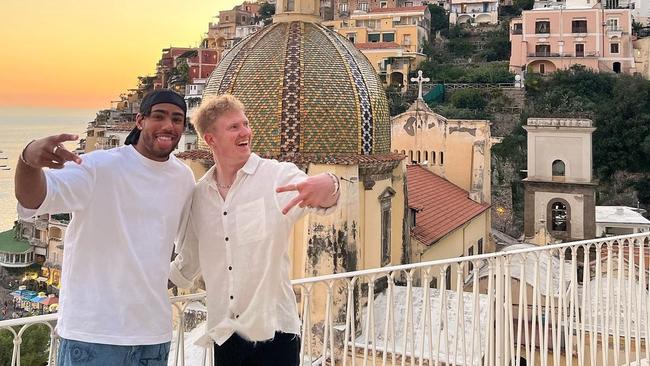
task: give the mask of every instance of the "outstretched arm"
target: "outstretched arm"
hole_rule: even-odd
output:
[[[276,188],[276,193],[292,191],[297,191],[298,195],[294,198],[282,209],[282,213],[286,215],[297,203],[301,207],[314,207],[327,208],[331,207],[337,203],[340,194],[338,184],[339,186],[338,178],[332,174],[328,173],[322,173],[317,175],[309,177],[300,183],[287,185]]]
[[[42,168],[46,167],[56,169],[62,169],[66,161],[73,161],[80,165],[82,159],[77,155],[67,150],[63,147],[62,143],[66,141],[73,141],[78,139],[78,135],[65,134],[61,134],[32,141],[25,147],[17,164],[15,176],[15,195],[19,203],[24,207],[30,209],[36,209],[42,204],[46,196],[47,189],[45,176],[43,172]]]

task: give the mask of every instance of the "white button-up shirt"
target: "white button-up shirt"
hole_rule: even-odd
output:
[[[257,341],[272,339],[276,331],[300,335],[300,327],[295,296],[290,283],[291,266],[288,253],[289,244],[293,236],[293,224],[308,211],[296,205],[284,216],[281,210],[298,192],[275,193],[277,187],[301,182],[308,176],[293,164],[260,158],[252,153],[247,162],[239,171],[224,201],[218,191],[213,175],[214,166],[202,177],[196,185],[184,239],[177,249],[178,255],[171,264],[171,280],[180,287],[190,287],[194,278],[201,272],[206,285],[208,316],[207,333],[196,343],[205,346],[210,346],[213,341],[221,345],[235,332],[247,339]],[[334,207],[326,209],[308,209],[319,214],[327,214],[333,211]]]

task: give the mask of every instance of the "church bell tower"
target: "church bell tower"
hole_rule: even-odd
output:
[[[529,118],[524,128],[527,132],[527,177],[524,181],[525,194],[524,203],[524,230],[527,241],[543,245],[561,242],[595,238],[595,189],[597,184],[592,179],[592,134],[595,129],[592,125],[592,121],[587,119],[539,118]]]

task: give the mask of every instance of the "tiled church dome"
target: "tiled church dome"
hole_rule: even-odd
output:
[[[276,157],[309,154],[376,155],[390,153],[390,128],[388,104],[382,84],[369,61],[352,43],[337,33],[317,23],[298,21],[275,22],[241,41],[225,55],[208,80],[203,98],[217,94],[230,93],[240,98],[245,105],[254,132],[253,151],[263,155]]]

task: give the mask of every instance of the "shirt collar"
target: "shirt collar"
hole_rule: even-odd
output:
[[[243,167],[239,170],[237,174],[240,174],[240,172],[250,175],[254,174],[259,164],[262,159],[256,153],[251,153],[248,160]],[[204,175],[198,182],[202,184],[206,184],[217,191],[216,181],[212,178],[215,168],[214,164]]]
[[[249,175],[250,175],[254,174],[258,166],[261,159],[257,154],[253,153],[252,152],[246,163],[240,170]]]

